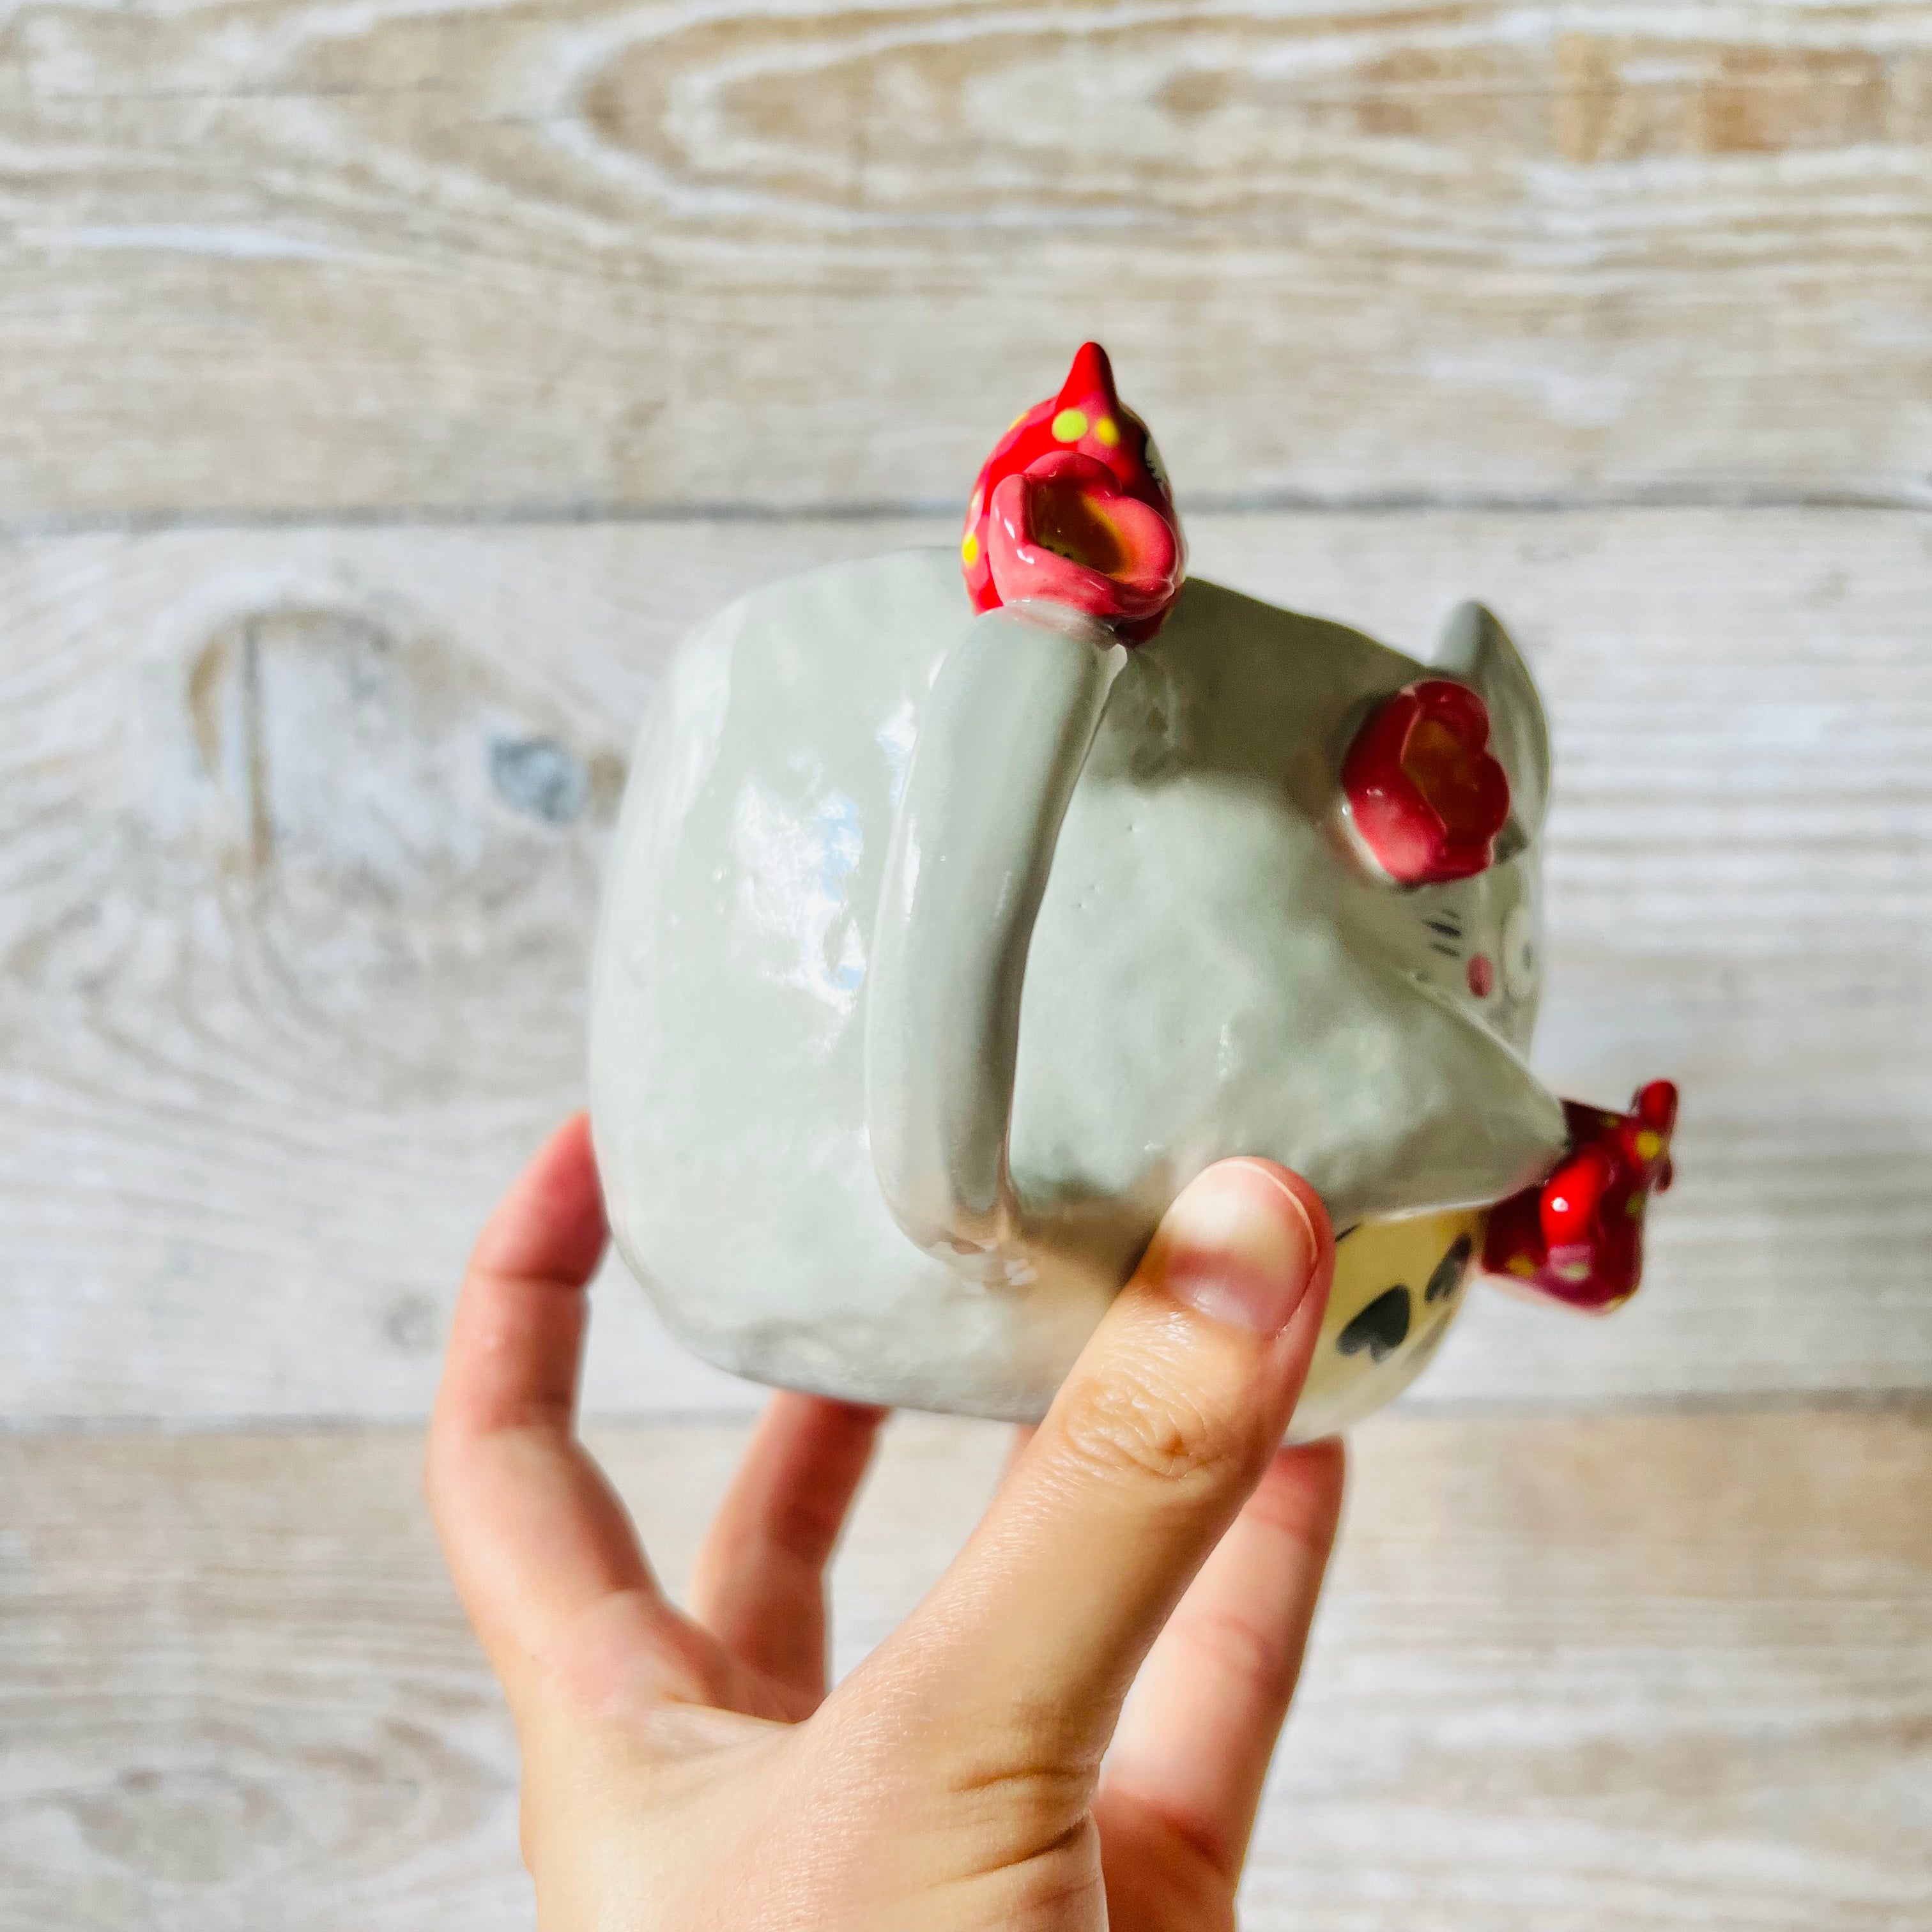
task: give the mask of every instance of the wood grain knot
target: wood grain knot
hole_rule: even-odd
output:
[[[274,1012],[262,1037],[309,1034],[331,1040],[331,1077],[392,1098],[460,1066],[514,1087],[567,1051],[573,1058],[604,839],[622,787],[625,760],[522,668],[535,654],[476,650],[391,609],[290,603],[238,614],[206,635],[182,670],[188,796],[158,800],[154,815],[172,830],[170,903],[206,908],[187,920],[197,943],[216,947],[223,981]],[[494,1034],[486,1048],[476,1030],[486,1011]],[[200,1024],[200,1004],[184,980],[183,998]]]
[[[72,1795],[67,1806],[82,1838],[98,1858],[170,1886],[208,1887],[232,1882],[251,1866],[271,1862],[297,1837],[296,1821],[266,1778],[207,1764],[160,1769],[146,1767],[122,1769],[98,1787]]]
[[[203,778],[226,800],[232,844],[250,868],[326,874],[363,898],[395,902],[446,892],[458,882],[490,873],[537,827],[569,828],[586,816],[608,820],[622,782],[621,762],[610,749],[580,750],[542,694],[506,691],[501,673],[433,634],[404,632],[355,609],[282,608],[247,614],[220,626],[196,654],[187,674],[187,707]]]

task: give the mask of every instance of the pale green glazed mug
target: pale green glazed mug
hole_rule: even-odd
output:
[[[1322,1435],[1388,1400],[1420,1369],[1456,1311],[1489,1205],[1541,1180],[1569,1144],[1564,1108],[1525,1064],[1541,982],[1538,867],[1549,766],[1542,707],[1502,627],[1474,605],[1456,614],[1432,668],[1350,629],[1190,581],[1156,638],[1131,650],[1064,605],[1022,603],[974,615],[952,553],[934,550],[835,566],[753,592],[704,626],[677,652],[640,740],[616,842],[596,962],[590,1051],[594,1136],[616,1244],[675,1333],[707,1360],[755,1378],[872,1402],[1035,1419],[1178,1191],[1215,1159],[1258,1154],[1301,1172],[1321,1190],[1342,1238],[1330,1312],[1294,1433]],[[1484,700],[1512,805],[1493,862],[1472,878],[1400,889],[1362,864],[1336,810],[1343,758],[1376,705],[1434,670]]]

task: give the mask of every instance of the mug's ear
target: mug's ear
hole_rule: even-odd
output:
[[[1550,762],[1546,722],[1541,701],[1526,664],[1499,620],[1480,603],[1468,602],[1454,610],[1446,622],[1436,652],[1434,665],[1470,686],[1481,696],[1490,716],[1492,750],[1510,780],[1513,815],[1525,835],[1533,838],[1540,829],[1548,800]]]

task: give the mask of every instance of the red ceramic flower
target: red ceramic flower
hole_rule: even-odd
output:
[[[1059,394],[1021,415],[1000,440],[975,483],[962,545],[963,574],[975,608],[983,611],[1020,598],[1043,598],[1066,604],[1107,622],[1124,643],[1139,643],[1155,634],[1178,592],[1185,574],[1184,544],[1163,470],[1144,422],[1119,401],[1106,351],[1091,342],[1082,346]]]
[[[1483,700],[1472,689],[1454,680],[1435,677],[1412,683],[1379,704],[1356,734],[1343,764],[1342,778],[1354,828],[1372,858],[1390,878],[1406,886],[1470,877],[1486,868],[1510,809],[1510,788],[1504,769],[1488,750],[1491,724]]]
[[[1486,1271],[1586,1312],[1607,1312],[1630,1298],[1641,1280],[1642,1221],[1649,1194],[1666,1190],[1674,1174],[1669,1148],[1678,1101],[1673,1084],[1659,1080],[1639,1090],[1628,1115],[1565,1102],[1570,1149],[1547,1180],[1500,1203],[1489,1214],[1483,1262]]]
[[[992,494],[986,542],[994,587],[1002,603],[1033,598],[1051,598],[1105,620],[1135,626],[1160,620],[1178,590],[1180,556],[1174,532],[1160,510],[1122,492],[1111,470],[1084,454],[1069,450],[1049,454],[1000,482]]]

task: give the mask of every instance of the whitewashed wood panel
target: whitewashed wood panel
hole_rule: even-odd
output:
[[[581,1095],[582,989],[599,860],[629,734],[674,635],[735,589],[829,554],[950,536],[950,524],[738,522],[588,528],[215,532],[32,539],[0,550],[0,1408],[18,1418],[417,1416],[425,1410],[457,1274],[472,1231],[526,1148]],[[1610,1102],[1658,1073],[1684,1086],[1679,1186],[1658,1210],[1646,1292],[1612,1322],[1592,1324],[1479,1295],[1416,1400],[1553,1403],[1932,1386],[1932,520],[1910,512],[1210,516],[1192,524],[1200,570],[1421,646],[1456,598],[1480,591],[1514,621],[1550,695],[1558,766],[1550,841],[1552,981],[1538,1059],[1565,1090]],[[620,1274],[604,1285],[592,1398],[604,1413],[716,1411],[755,1399],[668,1343]]]
[[[1907,1932],[1932,1920],[1932,1432],[1924,1417],[1792,1412],[1722,1418],[1489,1422],[1378,1420],[1359,1433],[1351,1513],[1297,1711],[1276,1767],[1246,1898],[1250,1932]],[[494,1693],[447,1588],[417,1497],[417,1444],[406,1433],[0,1439],[0,1922],[76,1932],[400,1932],[451,1926],[501,1932],[532,1922],[514,1843],[514,1750]],[[989,1490],[1004,1435],[974,1424],[898,1421],[837,1572],[838,1656],[847,1666],[896,1622],[950,1557]],[[598,1438],[668,1576],[680,1577],[740,1444],[736,1428],[690,1426],[605,1433]]]
[[[1433,0],[1428,4],[926,0],[890,8],[682,0],[550,0],[518,8],[448,0],[47,0],[0,14],[0,518],[421,508],[574,514],[601,508],[952,503],[1010,413],[1049,389],[1083,334],[1108,340],[1189,500],[1926,498],[1932,459],[1932,4]]]

